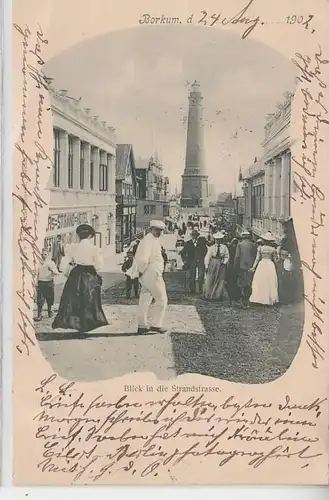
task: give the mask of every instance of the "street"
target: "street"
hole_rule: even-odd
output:
[[[154,334],[143,336],[136,336],[137,299],[125,299],[125,276],[119,272],[103,273],[103,309],[110,324],[80,337],[77,333],[63,330],[52,331],[51,326],[52,319],[44,318],[37,326],[37,335],[41,351],[56,373],[70,380],[93,381],[107,379],[134,372],[153,372],[160,380],[167,380],[185,373],[195,373],[242,383],[265,383],[276,379],[288,369],[298,349],[303,328],[304,314],[303,303],[277,307],[254,306],[247,309],[231,308],[226,300],[222,303],[206,302],[201,297],[187,295],[187,278],[184,271],[168,271],[165,276],[169,302],[165,325],[168,331],[165,335]],[[163,244],[169,252],[173,247],[174,235],[164,235]],[[60,296],[62,286],[57,286],[56,296]]]

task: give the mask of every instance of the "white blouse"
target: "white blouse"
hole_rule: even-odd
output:
[[[80,243],[72,244],[66,252],[68,257],[77,265],[94,266],[97,272],[99,272],[101,268],[102,264],[98,249],[93,243],[90,239],[84,239],[79,242]]]
[[[213,258],[217,256],[218,249],[218,245],[216,243],[208,248],[208,250],[205,259],[205,267],[208,267],[211,258]],[[223,244],[219,244],[219,258],[223,261],[221,262],[226,265],[229,261],[230,255],[229,257],[229,252],[227,246]]]

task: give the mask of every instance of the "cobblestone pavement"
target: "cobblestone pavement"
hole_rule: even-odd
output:
[[[170,330],[163,335],[136,336],[136,319],[137,299],[125,299],[124,276],[117,274],[105,273],[103,288],[103,305],[109,324],[81,338],[75,332],[51,330],[51,320],[46,319],[36,326],[40,349],[55,371],[67,379],[90,381],[111,378],[134,372],[153,372],[159,379],[166,380],[185,373],[195,373],[242,383],[265,383],[276,379],[288,369],[298,349],[302,332],[304,317],[304,307],[302,303],[274,308],[252,307],[248,309],[230,308],[227,302],[213,303],[186,294],[187,284],[185,272],[170,272],[165,275],[169,300],[165,326]]]

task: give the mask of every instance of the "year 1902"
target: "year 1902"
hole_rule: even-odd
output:
[[[289,24],[301,24],[308,28],[308,25],[314,17],[314,15],[308,15],[306,19],[303,15],[292,15],[286,17],[286,22]]]

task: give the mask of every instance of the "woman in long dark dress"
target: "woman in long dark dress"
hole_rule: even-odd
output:
[[[300,256],[292,218],[290,218],[283,222],[284,235],[278,248],[278,267],[279,289],[279,303],[286,304],[297,302],[302,299],[304,291],[303,279]]]
[[[82,224],[75,230],[80,242],[72,246],[70,253],[71,260],[70,264],[72,268],[64,287],[61,298],[58,312],[53,322],[52,327],[54,329],[60,328],[77,330],[81,333],[85,333],[108,324],[107,320],[103,311],[101,303],[101,284],[102,280],[97,272],[100,267],[99,255],[96,246],[95,247],[90,239],[94,237],[95,231],[89,224]]]

